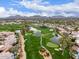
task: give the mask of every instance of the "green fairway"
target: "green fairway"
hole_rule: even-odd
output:
[[[50,42],[48,42],[47,45],[49,47],[56,48],[60,47],[58,45]]]
[[[0,31],[13,31],[22,29],[23,25],[21,24],[3,24],[5,25],[0,25]]]
[[[43,59],[43,58],[39,53],[40,47],[41,49],[40,42],[40,38],[38,37],[33,36],[33,34],[29,33],[25,36],[26,43],[25,41],[25,47],[26,45],[25,49],[27,54],[27,59]],[[26,41],[26,39],[27,39],[27,40]]]
[[[53,36],[57,33],[55,31],[51,31],[53,32],[49,31],[49,28],[45,28],[37,27],[37,29],[41,30],[42,35],[41,33],[42,37],[42,42],[43,46],[47,48],[50,52],[53,58],[56,59],[68,59],[69,55],[67,50],[64,51],[64,55],[63,56],[61,51],[56,51],[55,48],[57,48],[58,50],[59,46],[58,45],[53,43],[54,42],[51,42],[50,38],[55,37]],[[38,37],[34,36],[32,32],[26,32],[25,37],[25,42],[26,40],[25,44],[26,48],[25,46],[25,50],[27,54],[27,59],[43,59],[43,58],[39,53],[40,48],[41,50],[40,41],[40,37]]]

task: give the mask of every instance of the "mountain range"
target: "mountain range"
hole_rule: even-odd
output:
[[[15,16],[11,16],[3,18],[0,18],[0,20],[55,20],[53,19],[61,20],[59,19],[68,20],[72,20],[70,19],[75,20],[77,20],[75,19],[79,20],[79,17],[70,17],[58,16],[54,16],[50,17],[37,15],[33,16],[28,16],[30,17],[17,15]]]

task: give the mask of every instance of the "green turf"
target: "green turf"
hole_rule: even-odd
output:
[[[25,43],[25,47],[26,45],[25,50],[27,54],[27,59],[43,59],[41,55],[39,53],[40,47],[41,49],[40,42],[40,38],[34,36],[30,33],[28,33],[25,37],[25,39],[27,39]]]
[[[22,29],[23,25],[19,24],[3,24],[5,25],[0,25],[0,31],[13,31]]]
[[[47,45],[49,47],[56,48],[60,47],[58,45],[50,42],[48,42]]]
[[[50,38],[54,37],[53,33],[56,34],[56,33],[54,30],[53,32],[49,31],[49,28],[44,28],[38,27],[36,28],[42,31],[42,40],[43,38],[42,42],[43,40],[42,44],[49,50],[52,55],[53,59],[68,59],[69,57],[68,51],[66,49],[63,53],[63,56],[62,53],[61,51],[56,51],[55,48],[59,48],[59,46],[50,41]],[[30,32],[26,32],[25,39],[27,39],[25,43],[25,47],[26,45],[25,50],[27,54],[27,59],[43,59],[43,57],[38,53],[41,47],[40,44],[40,37],[38,37],[32,36],[34,35]]]

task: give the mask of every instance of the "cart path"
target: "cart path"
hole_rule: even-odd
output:
[[[42,41],[42,36],[41,36],[40,40],[41,38],[40,43],[40,44],[42,48],[43,49],[39,51],[40,55],[42,55],[44,59],[53,59],[51,54],[49,50],[45,47],[43,46]]]
[[[19,39],[20,47],[19,52],[20,52],[19,56],[20,54],[19,59],[26,59],[26,53],[24,48],[25,48],[24,42],[24,38],[22,34],[21,33],[20,31],[19,35]]]

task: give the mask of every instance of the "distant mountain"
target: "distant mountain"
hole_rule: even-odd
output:
[[[5,19],[22,19],[27,17],[23,16],[17,15],[15,16],[10,16]]]
[[[0,18],[0,20],[57,20],[55,19],[60,20],[60,19],[67,20],[73,20],[71,19],[75,20],[78,19],[79,21],[79,17],[69,17],[59,16],[55,16],[49,17],[37,15],[28,17],[27,16],[23,16],[18,15],[14,16],[10,16],[5,18]]]

